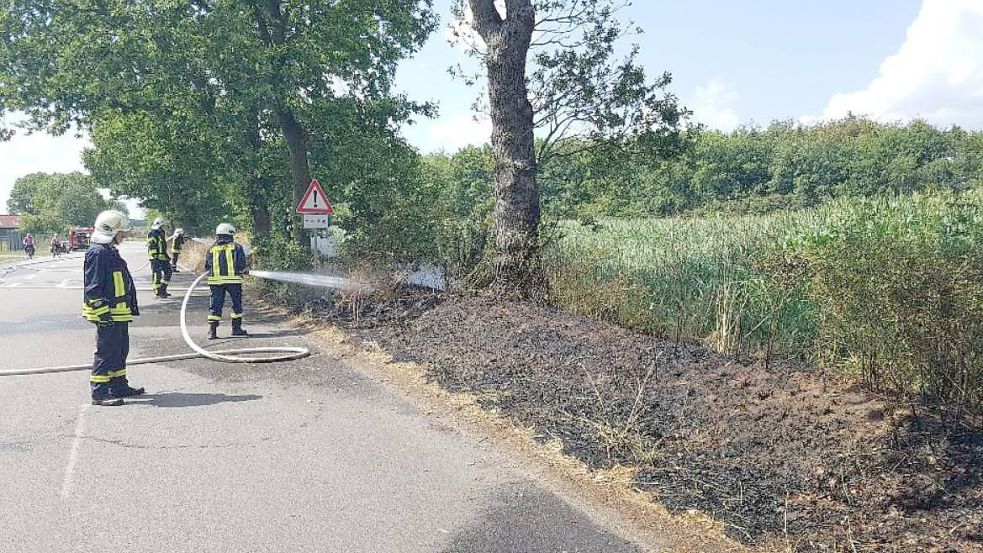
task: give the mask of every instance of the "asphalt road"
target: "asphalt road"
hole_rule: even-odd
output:
[[[538,552],[625,552],[639,550],[549,490],[504,451],[440,423],[393,390],[275,317],[252,312],[247,296],[245,326],[253,335],[248,345],[307,345],[316,352],[311,358],[272,366],[224,365],[205,360],[129,368],[131,384],[148,388],[149,395],[116,409],[88,405],[88,372],[0,378],[0,551],[139,551]],[[95,329],[81,318],[82,253],[15,267],[0,267],[0,369],[76,364],[91,360]],[[132,358],[186,352],[177,323],[179,296],[163,301],[151,297],[143,245],[134,243],[122,247],[139,287],[142,316],[131,326]],[[207,292],[199,292],[192,303],[193,335],[204,338]],[[182,290],[192,277],[178,273],[172,289]],[[216,348],[244,342],[222,339]]]

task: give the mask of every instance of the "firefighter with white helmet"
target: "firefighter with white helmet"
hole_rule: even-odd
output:
[[[242,327],[242,291],[243,275],[248,273],[247,259],[243,247],[233,239],[236,229],[230,223],[223,223],[216,226],[216,242],[210,247],[205,259],[205,269],[208,274],[207,282],[210,288],[209,331],[209,339],[216,339],[218,326],[221,322],[226,293],[230,296],[232,304],[232,337],[247,337],[248,333]]]
[[[126,370],[126,362],[129,351],[128,325],[139,312],[136,290],[126,264],[117,249],[129,229],[127,217],[119,211],[111,210],[100,213],[96,220],[90,246],[86,253],[84,263],[84,290],[83,317],[97,326],[96,350],[90,380],[91,402],[96,405],[113,406],[123,405],[123,398],[145,394],[144,388],[134,388],[129,385]]]
[[[171,259],[168,253],[163,218],[158,217],[153,222],[147,238],[148,254],[152,272],[152,284],[157,298],[166,298],[171,296],[166,292],[172,275],[171,264]]]
[[[182,250],[183,244],[186,240],[185,234],[183,228],[180,227],[175,229],[173,236],[171,237],[172,243],[171,257],[172,263],[172,273],[180,272],[178,265],[179,257]]]

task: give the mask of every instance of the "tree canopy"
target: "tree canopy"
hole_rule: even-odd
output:
[[[671,159],[636,153],[611,159],[604,150],[585,150],[569,144],[571,155],[559,155],[539,168],[544,211],[549,218],[648,217],[703,211],[764,212],[813,206],[838,197],[868,197],[905,194],[940,189],[960,190],[983,185],[983,133],[956,128],[940,129],[922,121],[888,124],[855,117],[808,126],[778,120],[764,128],[749,126],[727,133],[704,129],[692,129],[682,133],[683,154]],[[452,155],[430,155],[424,164],[450,184],[446,196],[459,198],[464,190],[480,190],[490,194],[492,154],[488,149],[468,148]],[[487,211],[485,204],[469,199],[476,210]],[[460,172],[454,168],[466,165],[481,171]]]
[[[417,50],[435,26],[430,0],[345,1],[241,0],[106,0],[82,3],[71,0],[1,0],[0,37],[4,38],[4,52],[0,57],[0,93],[6,110],[21,110],[29,114],[31,127],[57,133],[75,129],[91,130],[95,150],[85,158],[96,179],[117,193],[145,197],[149,205],[177,218],[211,218],[209,210],[238,215],[262,237],[271,233],[311,179],[312,154],[331,150],[349,138],[330,117],[342,113],[363,119],[367,125],[384,131],[369,149],[388,153],[398,125],[412,113],[431,110],[391,92],[397,61]],[[349,184],[324,178],[331,194]]]
[[[78,172],[63,174],[33,173],[18,179],[15,183],[7,203],[8,211],[23,214],[23,222],[25,230],[35,233],[45,233],[62,232],[70,226],[91,226],[97,215],[103,210],[118,207],[115,202],[104,199],[97,189],[95,180],[89,176]]]

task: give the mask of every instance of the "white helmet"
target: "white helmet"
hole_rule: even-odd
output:
[[[232,235],[236,233],[236,229],[232,224],[226,223],[220,223],[216,228],[215,235]]]
[[[178,236],[184,235],[184,231],[183,228],[177,228],[174,232],[175,235]]]
[[[120,212],[115,210],[109,210],[103,212],[98,215],[94,224],[94,231],[91,238],[92,242],[98,244],[108,244],[112,242],[117,233],[129,231],[129,222],[127,216]]]
[[[155,230],[160,228],[160,227],[164,225],[164,221],[165,222],[163,218],[157,217],[153,222],[151,226],[151,228]]]

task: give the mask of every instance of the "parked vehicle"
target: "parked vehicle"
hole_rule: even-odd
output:
[[[69,230],[68,243],[68,251],[85,251],[90,245],[90,237],[94,231],[94,227],[76,227]]]

